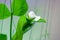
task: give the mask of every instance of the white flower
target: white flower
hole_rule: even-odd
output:
[[[40,16],[36,16],[34,20],[34,21],[38,21],[41,17]]]
[[[35,18],[36,16],[34,12],[32,11],[30,11],[28,15],[30,19],[31,18]]]
[[[34,17],[34,21],[38,21],[41,17],[40,16],[36,16],[34,12],[32,11],[30,11],[28,15],[29,17],[29,18],[33,19]]]

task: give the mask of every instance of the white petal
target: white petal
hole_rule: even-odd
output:
[[[34,21],[38,21],[41,17],[40,16],[36,16],[36,19],[35,17]]]
[[[36,16],[34,12],[32,11],[29,12],[29,17],[31,18],[35,18]]]

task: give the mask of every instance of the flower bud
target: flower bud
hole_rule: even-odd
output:
[[[32,19],[36,17],[35,13],[32,11],[30,11],[28,15],[30,19],[31,18]]]

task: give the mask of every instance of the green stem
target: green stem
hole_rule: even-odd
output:
[[[21,31],[17,33],[18,32],[16,32],[12,39],[13,40],[22,40],[23,38],[23,32]]]
[[[13,13],[11,13],[11,17],[10,26],[10,40],[12,40],[12,25],[13,17]]]
[[[11,14],[10,26],[10,40],[12,40],[12,26],[13,16],[13,12],[11,4],[11,0],[10,1],[10,2]]]

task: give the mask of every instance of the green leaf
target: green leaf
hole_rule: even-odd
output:
[[[18,31],[20,32],[16,32],[13,36],[12,40],[22,40],[23,38],[23,31]]]
[[[6,5],[4,4],[0,4],[0,19],[4,19],[9,17],[10,15],[10,13]]]
[[[25,33],[33,27],[31,26],[35,23],[31,23],[33,19],[28,19],[26,18],[27,21],[23,27],[23,29],[24,33]]]
[[[24,15],[20,17],[18,21],[16,32],[14,36],[13,35],[13,40],[18,40],[16,39],[21,40],[22,40],[23,33],[23,29],[22,31],[24,25],[26,22],[26,16]]]
[[[42,18],[41,18],[36,22],[42,22],[46,23],[46,20]]]
[[[28,9],[28,6],[26,0],[13,0],[12,4],[12,8],[15,16],[20,16],[25,14]]]
[[[32,26],[30,19],[29,21],[26,17],[26,15],[24,15],[20,17],[18,21],[16,32],[13,37],[13,40],[18,40],[16,39],[21,40],[22,40],[23,36],[23,34],[27,32],[27,31],[31,29],[31,24]]]
[[[26,17],[24,14],[23,17],[22,15],[18,21],[17,28],[17,30],[22,30],[24,26],[27,22]]]
[[[0,40],[7,40],[7,35],[3,34],[0,34]]]
[[[22,32],[25,33],[31,29],[33,27],[31,26],[30,26],[26,28],[24,28],[26,29]]]

